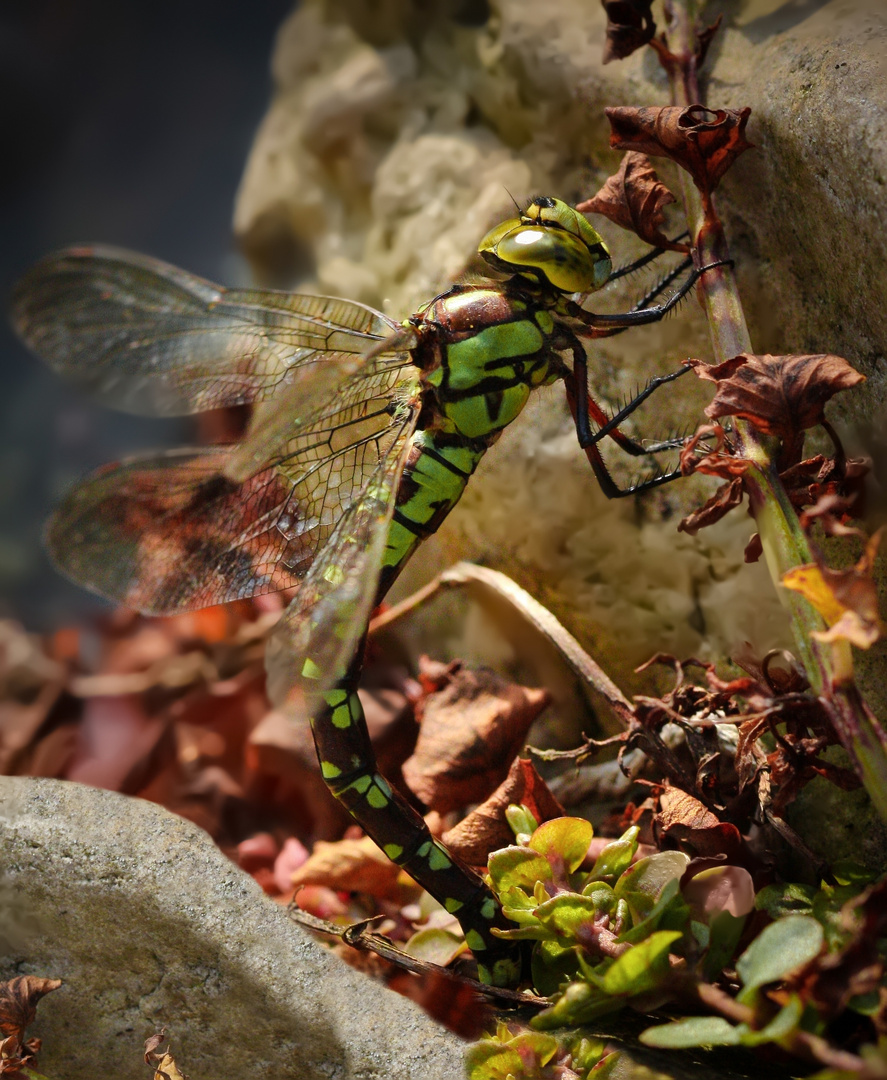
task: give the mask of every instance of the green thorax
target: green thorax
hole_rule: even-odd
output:
[[[400,485],[386,553],[383,586],[387,588],[421,540],[434,533],[457,502],[484,453],[521,412],[532,390],[557,378],[555,355],[551,346],[555,325],[552,315],[530,290],[505,286],[459,286],[437,298],[409,322],[421,335],[412,357],[421,371],[422,413]]]

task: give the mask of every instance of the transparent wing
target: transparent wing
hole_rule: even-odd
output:
[[[115,408],[143,415],[180,415],[230,405],[264,401],[282,389],[299,383],[302,392],[287,399],[306,415],[340,379],[356,370],[368,350],[404,328],[373,309],[347,300],[262,290],[228,290],[152,258],[108,247],[68,248],[46,257],[27,272],[13,290],[11,316],[21,339],[56,371]]]
[[[286,588],[303,580],[318,553],[326,547],[343,515],[364,494],[369,478],[383,473],[414,425],[418,408],[412,383],[404,383],[400,358],[382,355],[369,360],[361,371],[344,382],[333,400],[296,427],[265,466],[241,481],[229,478],[236,448],[193,449],[139,457],[101,469],[71,492],[50,521],[47,532],[48,547],[61,571],[93,590],[145,613],[169,614]]]
[[[328,690],[345,675],[364,633],[376,596],[390,522],[414,424],[411,420],[401,431],[368,480],[366,487],[345,513],[272,634],[266,650],[269,696],[275,705],[287,711],[294,690],[314,695]]]

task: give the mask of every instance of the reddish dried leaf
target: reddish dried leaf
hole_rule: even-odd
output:
[[[656,28],[651,9],[652,0],[600,0],[607,16],[606,41],[602,62],[606,64],[615,59],[623,59],[649,42],[655,34]]]
[[[682,519],[678,526],[678,530],[694,535],[701,529],[713,524],[719,520],[742,501],[743,491],[741,478],[738,477],[718,488],[714,495],[710,497],[704,505]]]
[[[749,539],[743,553],[743,561],[747,564],[752,564],[758,561],[763,553],[763,545],[759,533],[754,532]]]
[[[850,519],[850,511],[856,500],[832,492],[821,496],[814,505],[805,510],[800,516],[800,523],[803,530],[809,534],[814,522],[818,521],[827,536],[862,536],[861,530],[844,524]]]
[[[824,404],[836,393],[864,381],[864,376],[857,372],[841,357],[825,354],[784,356],[741,354],[723,364],[708,368],[706,375],[697,367],[697,373],[718,383],[718,392],[704,412],[712,419],[730,415],[746,419],[765,434],[776,436],[786,442],[793,442],[800,433],[822,421]]]
[[[291,874],[291,886],[310,885],[322,885],[338,891],[361,892],[403,904],[411,889],[401,877],[401,871],[367,836],[356,839],[346,839],[331,843],[318,841],[307,860]]]
[[[504,778],[530,727],[550,701],[546,690],[518,686],[490,671],[459,669],[451,674],[448,685],[425,698],[420,705],[421,726],[415,752],[403,765],[403,775],[408,786],[428,808],[443,813],[485,800]]]
[[[697,799],[676,787],[666,787],[659,797],[659,809],[654,818],[655,827],[660,831],[662,838],[698,856],[707,857],[722,854],[732,861],[744,862],[742,837],[735,825],[722,822]]]
[[[661,231],[664,218],[664,207],[676,201],[675,197],[659,179],[648,157],[644,153],[630,152],[625,154],[619,169],[591,199],[577,205],[576,209],[584,213],[597,213],[603,215],[621,227],[634,232],[642,239],[654,247],[683,252],[691,250],[687,244],[670,241]]]
[[[737,157],[752,146],[746,139],[744,132],[751,110],[710,110],[700,105],[686,107],[640,108],[629,107],[609,108],[605,110],[611,125],[610,146],[615,149],[631,150],[670,158],[690,173],[697,187],[706,194],[713,192],[724,174]]]
[[[397,972],[388,979],[388,986],[419,1004],[428,1014],[464,1039],[476,1040],[485,1032],[495,1027],[495,1012],[492,1004],[480,998],[473,987],[457,983],[445,973],[429,971],[417,975],[410,972]]]
[[[505,817],[505,810],[510,804],[526,805],[538,823],[563,816],[565,811],[538,773],[530,760],[518,757],[513,763],[507,777],[485,802],[476,808],[462,821],[442,836],[443,843],[460,858],[474,866],[485,866],[490,852],[513,843],[514,835]]]
[[[751,465],[750,461],[736,455],[728,443],[725,429],[720,424],[709,424],[700,426],[692,437],[685,442],[681,452],[680,464],[683,475],[688,476],[696,472],[717,476],[730,480],[743,474]],[[710,449],[706,446],[707,452],[700,457],[697,452],[700,443],[708,440],[712,436],[716,437],[715,447]],[[700,364],[703,369],[708,366],[697,360],[690,360],[686,362],[700,374]]]
[[[0,1033],[5,1037],[11,1037],[23,1044],[25,1030],[35,1020],[37,1004],[43,996],[59,988],[62,984],[62,980],[31,976],[20,976],[0,984]]]

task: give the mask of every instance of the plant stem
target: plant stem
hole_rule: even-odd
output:
[[[782,577],[791,568],[815,561],[796,513],[779,478],[775,460],[776,440],[763,436],[747,421],[736,420],[734,427],[737,455],[753,462],[743,478],[768,568],[779,598],[789,614],[797,649],[814,692],[823,700],[839,738],[852,759],[874,804],[883,818],[887,819],[887,736],[862,699],[852,679],[852,660],[849,643],[841,642],[837,646],[820,642],[813,633],[827,629],[824,619],[801,594],[783,588]],[[732,265],[723,265],[700,277],[699,290],[709,323],[714,355],[718,362],[753,350]],[[695,0],[666,0],[666,46],[677,62],[667,64],[673,105],[684,106],[701,103],[697,74],[696,51]],[[704,198],[687,173],[680,170],[683,199],[690,234],[695,236],[699,266],[729,259],[729,251],[722,225],[710,197]]]

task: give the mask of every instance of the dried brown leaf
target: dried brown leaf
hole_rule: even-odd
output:
[[[607,16],[606,41],[602,62],[606,64],[615,59],[623,59],[649,42],[655,34],[656,28],[651,9],[652,0],[600,0]]]
[[[659,809],[654,818],[654,826],[659,832],[663,840],[697,856],[704,857],[723,855],[730,861],[744,861],[742,836],[736,826],[728,822],[723,822],[698,799],[675,787],[666,787],[659,796]]]
[[[723,363],[704,370],[697,367],[697,375],[717,381],[718,389],[715,397],[705,411],[711,420],[730,415],[747,420],[765,434],[775,436],[787,443],[794,443],[801,432],[823,421],[823,406],[835,393],[853,386],[865,379],[842,358],[827,354],[781,356],[742,354]]]
[[[631,151],[624,155],[619,170],[607,180],[601,189],[590,199],[577,205],[576,209],[584,213],[600,213],[621,227],[634,232],[642,239],[654,247],[682,252],[690,251],[688,244],[670,241],[660,230],[664,220],[664,207],[676,201],[675,197],[659,179],[649,159],[645,154]]]
[[[503,780],[530,727],[550,701],[546,690],[519,686],[490,671],[459,668],[451,673],[447,685],[424,698],[417,710],[420,716],[421,726],[415,752],[403,765],[403,775],[408,786],[428,808],[443,813],[474,803],[483,802]]]
[[[697,187],[706,194],[713,192],[724,174],[737,157],[752,146],[745,138],[745,129],[751,110],[710,110],[698,104],[687,107],[639,108],[629,107],[609,108],[605,110],[611,125],[610,146],[615,149],[633,150],[656,156],[667,156],[689,172]]]
[[[25,1030],[35,1020],[37,1004],[43,996],[59,988],[62,984],[62,980],[31,976],[20,976],[0,984],[0,1033],[5,1037],[12,1037],[23,1043]]]
[[[526,805],[538,823],[565,815],[565,811],[538,773],[530,760],[519,757],[514,760],[507,777],[485,802],[476,808],[462,821],[443,835],[443,843],[460,858],[474,866],[485,866],[490,852],[513,843],[514,835],[505,817],[505,810],[510,804]]]
[[[694,535],[701,529],[715,523],[733,508],[741,503],[743,494],[742,479],[738,477],[718,488],[716,492],[707,500],[705,504],[682,519],[678,526],[678,530]]]
[[[150,1065],[152,1058],[162,1057],[163,1055],[158,1055],[156,1052],[161,1043],[165,1041],[167,1037],[167,1032],[166,1028],[162,1028],[160,1032],[151,1036],[145,1041],[144,1048],[144,1059],[145,1063]]]
[[[404,903],[411,889],[401,876],[401,871],[368,836],[356,839],[347,838],[333,843],[318,841],[307,860],[291,876],[292,885],[296,887],[303,885],[322,885],[335,890],[366,893],[381,898]]]

